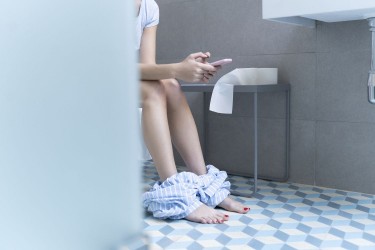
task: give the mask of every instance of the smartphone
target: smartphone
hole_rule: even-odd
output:
[[[221,66],[232,62],[232,59],[223,59],[210,63],[210,65],[215,66]]]

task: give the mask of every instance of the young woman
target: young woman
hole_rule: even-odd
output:
[[[229,216],[213,208],[217,206],[229,211],[241,213],[247,213],[250,209],[228,197],[230,184],[226,179],[227,175],[224,171],[220,171],[211,165],[206,166],[204,161],[195,123],[185,97],[176,79],[191,82],[208,82],[218,69],[207,63],[210,53],[204,53],[200,52],[189,55],[186,59],[181,62],[172,64],[156,64],[155,60],[156,38],[157,26],[159,22],[159,8],[154,0],[135,0],[137,17],[137,38],[136,49],[139,53],[139,59],[141,98],[143,111],[142,116],[142,122],[143,136],[147,147],[152,157],[160,179],[151,190],[143,195],[143,204],[155,217],[165,219],[179,219],[184,218],[191,221],[202,223],[222,223],[227,220]],[[180,153],[189,171],[180,173],[177,172],[172,149],[172,142]]]

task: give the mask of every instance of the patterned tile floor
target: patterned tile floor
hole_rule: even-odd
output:
[[[285,250],[294,249],[298,250],[313,249],[375,249],[375,196],[364,194],[290,183],[281,183],[259,180],[259,192],[251,198],[237,196],[233,198],[251,207],[251,211],[245,215],[230,213],[230,220],[224,224],[214,225],[204,225],[183,220],[171,221],[164,221],[155,219],[147,212],[144,220],[144,233],[149,236],[150,249],[189,249],[193,250],[204,249],[238,249],[275,250],[280,249]],[[253,184],[253,179],[235,176],[228,176],[233,190],[243,193],[248,197],[251,193],[250,189]],[[152,162],[146,162],[144,168],[144,189],[147,190],[158,178]],[[180,172],[185,169],[179,168]]]

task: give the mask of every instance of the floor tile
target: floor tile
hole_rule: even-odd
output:
[[[148,237],[150,243],[149,248],[153,250],[162,249],[239,249],[273,250],[280,249],[284,250],[321,249],[325,250],[344,249],[357,249],[362,250],[375,249],[375,196],[366,194],[291,183],[282,183],[259,180],[259,191],[252,196],[253,179],[249,178],[236,176],[229,176],[232,190],[244,194],[240,196],[232,196],[233,199],[245,204],[251,208],[250,212],[246,214],[239,214],[231,212],[225,212],[230,215],[230,220],[222,224],[211,225],[194,223],[186,220],[160,220],[153,218],[151,214],[146,213],[143,223],[144,227],[144,232]],[[159,179],[152,162],[144,162],[144,176],[143,189],[147,190]],[[178,171],[185,171],[185,167],[178,167]]]

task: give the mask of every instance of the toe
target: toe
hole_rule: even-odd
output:
[[[220,214],[222,213],[218,214],[215,216],[216,219],[220,221],[223,220],[224,220],[225,217],[224,214]]]
[[[216,217],[217,216],[212,215],[210,218],[212,224],[216,224],[218,220]]]
[[[246,213],[250,211],[250,208],[248,207],[244,207],[243,209],[244,213]]]

